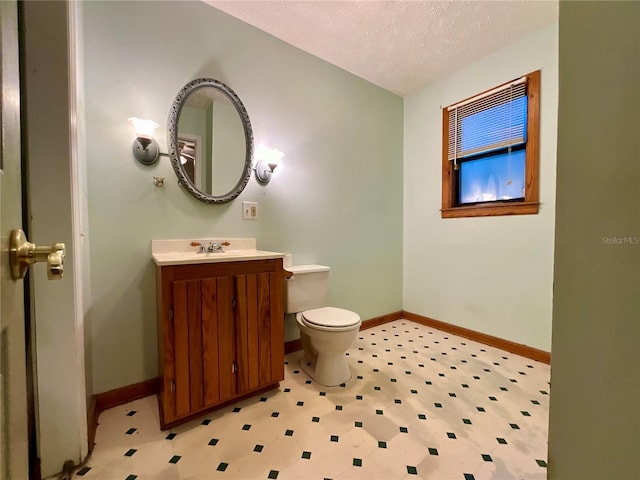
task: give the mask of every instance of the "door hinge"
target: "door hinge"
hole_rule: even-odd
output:
[[[175,380],[171,380],[170,383],[170,390],[172,393],[176,391],[176,387]]]
[[[232,364],[232,373],[237,373],[237,363],[234,361]]]
[[[174,317],[174,311],[173,306],[171,306],[169,312],[169,320],[172,321],[173,321]]]
[[[234,298],[232,298],[232,309],[234,309],[235,311],[236,305],[236,299]]]

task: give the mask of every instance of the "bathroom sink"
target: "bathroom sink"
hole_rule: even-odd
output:
[[[212,263],[234,261],[246,261],[262,259],[284,258],[284,253],[256,250],[255,245],[255,239],[249,238],[236,239],[232,238],[214,238],[212,239],[156,240],[152,240],[152,257],[156,265],[162,266],[169,265]],[[222,252],[212,252],[198,253],[200,243],[207,246],[213,243],[222,244],[230,244],[224,247]]]

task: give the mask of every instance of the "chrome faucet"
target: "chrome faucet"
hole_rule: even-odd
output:
[[[222,248],[222,244],[215,242],[210,242],[207,248],[207,252],[214,253],[221,253],[223,252]]]
[[[228,246],[232,245],[227,241],[219,242],[210,242],[207,246],[204,242],[195,241],[191,242],[191,246],[195,246],[199,247],[197,252],[198,254],[211,253],[222,253],[224,252],[222,248],[224,246]]]

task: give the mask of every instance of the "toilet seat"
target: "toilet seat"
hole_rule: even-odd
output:
[[[310,310],[302,312],[301,317],[302,322],[310,328],[321,330],[331,330],[335,331],[344,330],[348,330],[359,325],[361,321],[359,315],[351,311],[334,307],[324,307]]]

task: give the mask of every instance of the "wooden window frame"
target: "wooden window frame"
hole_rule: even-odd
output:
[[[539,152],[540,90],[540,69],[526,75],[528,104],[527,117],[527,137],[525,163],[525,197],[523,201],[503,202],[499,201],[474,205],[456,206],[458,186],[458,176],[454,169],[453,162],[448,159],[449,113],[447,106],[442,109],[443,120],[442,141],[442,201],[441,218],[448,218],[534,214],[539,212]],[[499,86],[507,85],[512,82],[507,82]]]

